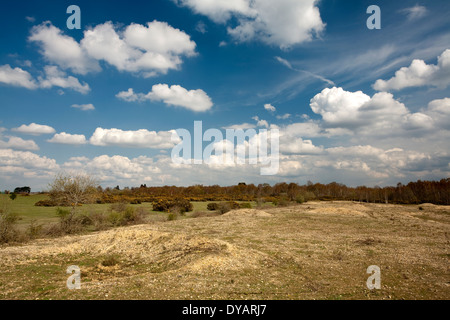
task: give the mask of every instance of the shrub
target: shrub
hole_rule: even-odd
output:
[[[238,203],[233,201],[228,201],[230,202],[225,202],[219,203],[218,208],[219,213],[222,214],[223,214],[230,211],[234,209],[239,209],[240,207]]]
[[[142,203],[140,199],[134,199],[130,201],[130,204],[141,204]]]
[[[170,207],[170,204],[168,200],[164,200],[160,199],[160,200],[153,202],[153,210],[156,211],[164,212],[168,212]]]
[[[299,194],[300,195],[297,195],[295,199],[296,203],[301,204],[305,202],[305,199],[303,195]]]
[[[89,216],[92,225],[96,231],[104,230],[108,228],[109,224],[108,217],[105,213],[101,212],[94,212],[89,215]]]
[[[176,220],[178,217],[177,213],[173,212],[170,212],[168,215],[167,220],[170,221]]]
[[[135,210],[134,208],[130,207],[127,206],[124,210],[120,211],[121,212],[112,210],[109,215],[109,219],[110,223],[114,226],[120,226],[136,224],[142,223],[144,220],[143,210]]]
[[[36,219],[33,219],[30,223],[30,224],[27,228],[26,232],[27,236],[31,239],[35,239],[39,237],[40,236],[42,232],[43,226],[38,224]]]
[[[15,242],[19,240],[20,234],[16,228],[16,223],[18,219],[18,215],[10,211],[9,205],[5,203],[0,207],[0,243],[6,243]]]
[[[11,200],[15,200],[17,196],[17,194],[15,193],[11,193],[9,197],[10,197]]]
[[[304,198],[306,202],[312,200],[316,199],[316,195],[313,192],[307,191],[304,194]]]
[[[250,203],[246,202],[247,203],[243,203],[239,204],[239,207],[242,208],[251,209],[252,207],[252,205]]]
[[[111,211],[109,214],[108,219],[110,223],[114,226],[120,226],[122,222],[122,217],[121,213],[115,211]]]
[[[134,208],[128,207],[123,214],[122,223],[125,224],[134,224],[141,223],[143,219],[142,217]]]
[[[114,203],[110,205],[110,210],[113,211],[120,213],[125,211],[127,209],[128,205],[126,202],[117,202],[119,203]]]
[[[161,199],[153,203],[153,211],[168,212],[173,211],[175,210],[181,213],[189,212],[193,210],[193,206],[191,202],[189,200],[181,198],[180,198],[173,200],[169,200]]]
[[[280,198],[273,201],[274,205],[277,206],[282,207],[287,206],[291,203],[290,202],[286,197],[280,197]]]
[[[51,200],[41,200],[37,202],[36,201],[35,206],[36,206],[53,207],[57,205],[56,202],[55,202]]]
[[[208,203],[207,206],[207,210],[211,211],[215,211],[219,209],[219,205],[216,203]]]
[[[172,201],[171,206],[171,208],[178,208],[178,209],[182,215],[183,214],[186,212],[190,212],[193,211],[193,207],[192,203],[188,200],[183,198],[179,198]]]
[[[234,201],[228,201],[227,204],[229,205],[232,210],[237,209],[241,208],[240,207],[239,203],[238,203]]]
[[[83,226],[85,225],[86,221],[83,216],[75,216],[74,213],[67,209],[62,208],[58,207],[56,210],[56,214],[60,219],[59,224],[59,228],[56,226],[51,230],[52,234],[57,235],[72,234],[77,233],[83,230]]]

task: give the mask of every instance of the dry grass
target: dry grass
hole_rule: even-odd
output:
[[[5,299],[316,299],[450,299],[449,255],[450,208],[432,205],[404,206],[342,202],[313,202],[296,206],[280,208],[264,208],[265,215],[259,210],[244,209],[219,216],[209,216],[168,221],[156,221],[151,224],[120,228],[84,235],[70,236],[48,240],[36,240],[27,245],[0,247],[0,298]],[[74,291],[66,289],[66,267],[77,264],[82,270],[82,289]],[[371,265],[378,265],[381,269],[382,290],[369,291],[366,286],[366,268]]]

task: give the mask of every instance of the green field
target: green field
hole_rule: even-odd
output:
[[[19,215],[18,226],[23,228],[29,225],[34,219],[38,223],[44,225],[57,222],[59,218],[56,213],[57,207],[43,207],[33,205],[40,200],[48,199],[48,196],[43,194],[26,196],[18,195],[15,200],[10,200],[8,195],[0,194],[0,203],[7,203],[9,206],[11,211]],[[152,210],[152,203],[144,203],[129,205],[136,209],[140,207],[145,208],[148,213],[146,217],[148,221],[163,221],[167,219],[167,213],[164,213]],[[78,214],[89,214],[97,212],[107,212],[110,210],[111,204],[85,204],[76,209]],[[192,202],[194,208],[193,212],[187,214],[184,218],[188,217],[196,212],[203,212],[207,211],[207,204],[210,202]]]

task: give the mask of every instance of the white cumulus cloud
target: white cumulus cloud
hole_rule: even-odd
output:
[[[39,77],[40,88],[47,88],[58,87],[66,89],[71,89],[75,91],[79,92],[83,94],[87,94],[91,90],[88,84],[86,83],[81,84],[79,80],[72,76],[67,76],[66,73],[60,70],[55,66],[47,66],[43,69],[45,70],[46,78]]]
[[[71,37],[63,34],[63,32],[58,28],[54,26],[48,21],[32,28],[29,40],[38,43],[41,48],[42,55],[50,62],[58,65],[63,69],[70,69],[72,72],[83,75],[89,73],[87,72],[99,71],[100,67],[97,61],[88,56],[86,51],[82,48],[78,42]]]
[[[89,141],[92,145],[101,146],[118,146],[123,147],[144,148],[165,149],[172,148],[175,144],[171,141],[172,131],[162,131],[158,132],[145,129],[135,130],[136,131],[129,130],[129,131],[113,128],[111,129],[97,128]]]
[[[273,105],[269,104],[265,104],[264,107],[264,109],[271,112],[275,112],[276,110],[276,109]]]
[[[413,60],[409,67],[403,67],[397,71],[396,70],[395,76],[388,80],[379,79],[374,83],[373,88],[378,91],[386,91],[399,90],[410,87],[431,86],[441,88],[446,88],[450,83],[450,49],[447,49],[439,56],[437,65],[427,64],[422,60],[418,59]]]
[[[35,135],[47,134],[51,134],[55,132],[55,129],[47,125],[43,125],[34,123],[30,123],[32,124],[26,125],[24,124],[17,128],[13,128],[12,131],[26,134]]]
[[[116,26],[111,22],[100,24],[84,31],[84,36],[79,43],[73,38],[64,34],[62,30],[54,26],[48,21],[34,27],[29,38],[30,41],[38,43],[41,48],[42,55],[50,62],[57,65],[64,70],[69,69],[75,73],[84,75],[90,72],[101,71],[99,61],[103,61],[115,67],[120,71],[132,72],[147,77],[163,74],[172,69],[179,69],[183,56],[190,57],[196,55],[196,43],[191,40],[189,35],[182,31],[171,26],[165,22],[155,21],[142,25],[133,23],[123,28]]]
[[[118,98],[129,102],[150,100],[151,101],[161,101],[170,106],[182,107],[195,112],[203,112],[211,109],[213,103],[210,97],[202,89],[188,90],[178,85],[174,85],[170,86],[166,84],[157,84],[153,85],[152,89],[148,94],[137,93],[131,88],[126,91],[120,92],[115,96]]]
[[[36,82],[32,77],[30,73],[18,67],[13,69],[10,65],[6,65],[0,66],[0,83],[4,83],[13,86],[24,87],[28,89],[35,89],[39,87]]]
[[[54,135],[51,139],[47,140],[48,142],[53,143],[61,144],[74,145],[82,145],[87,143],[86,139],[84,135],[76,134],[71,134],[63,132]]]
[[[321,19],[319,10],[316,5],[317,0],[280,0],[275,3],[271,0],[174,0],[179,4],[191,8],[194,12],[205,15],[215,22],[225,24],[231,21],[233,17],[238,22],[236,26],[229,24],[227,30],[230,35],[236,40],[241,42],[254,40],[258,40],[269,44],[278,46],[284,49],[303,42],[310,41],[317,34],[323,31],[325,26]]]
[[[23,150],[39,150],[39,148],[37,144],[32,140],[25,140],[21,138],[17,137],[9,136],[11,137],[7,137],[9,141],[3,141],[0,136],[0,148],[7,148]]]

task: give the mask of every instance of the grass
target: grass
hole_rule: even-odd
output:
[[[40,194],[27,196],[18,195],[16,199],[12,201],[9,199],[9,195],[0,194],[0,202],[4,201],[8,201],[12,212],[16,213],[19,217],[18,226],[23,229],[30,225],[33,221],[38,224],[42,225],[46,225],[57,222],[59,218],[56,213],[57,207],[41,207],[33,205],[38,201],[48,199],[47,195]],[[152,210],[152,204],[149,203],[129,205],[136,209],[143,208],[148,211],[147,221],[166,221],[168,214]],[[86,214],[107,212],[110,208],[111,204],[85,204],[77,209],[77,214]],[[210,202],[192,202],[194,210],[184,216],[179,216],[178,219],[183,219],[191,217],[193,213],[202,212],[207,212],[207,204]],[[254,202],[251,206],[255,206]]]
[[[334,300],[359,299],[449,299],[448,283],[448,237],[450,225],[446,218],[436,221],[417,218],[417,207],[396,205],[311,202],[296,206],[265,209],[272,217],[220,216],[189,218],[190,213],[173,221],[167,221],[167,214],[150,212],[150,216],[164,218],[145,225],[122,227],[104,232],[38,241],[16,247],[0,247],[0,299],[330,299]],[[82,272],[82,290],[69,291],[65,285],[68,276],[65,272],[68,265],[78,265]],[[370,264],[381,267],[382,290],[370,291],[365,285],[368,275],[365,271]],[[426,208],[426,214],[435,217],[447,216],[446,207]],[[194,203],[194,210],[204,211],[207,203]],[[109,205],[94,205],[105,211]],[[213,264],[223,258],[223,263]]]

